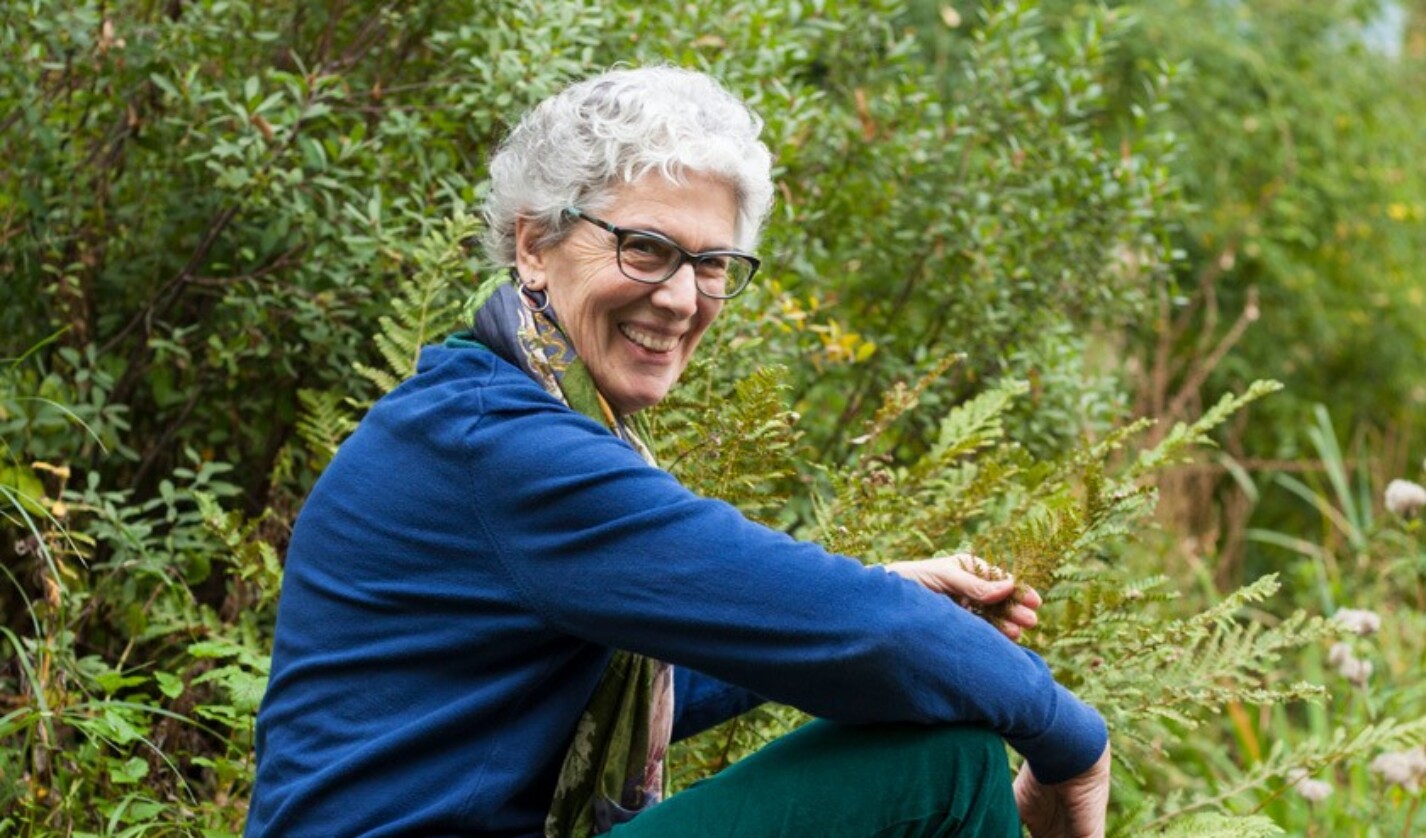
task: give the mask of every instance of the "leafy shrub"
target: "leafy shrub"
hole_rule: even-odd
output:
[[[1270,578],[1224,596],[1181,596],[1142,536],[1154,499],[1149,480],[1264,387],[1225,401],[1196,422],[1126,425],[1128,394],[1117,359],[1132,323],[1150,322],[1183,248],[1179,188],[1173,64],[1137,64],[1143,33],[1116,11],[1076,11],[1074,31],[1060,32],[1030,4],[995,4],[948,33],[949,15],[888,0],[657,5],[584,0],[322,5],[241,1],[145,4],[28,0],[0,12],[0,278],[0,353],[16,357],[0,376],[1,645],[10,653],[0,681],[0,835],[239,831],[252,778],[252,713],[263,686],[286,536],[303,495],[366,404],[409,371],[416,348],[458,323],[461,299],[494,272],[467,250],[486,156],[513,118],[566,81],[623,60],[672,62],[715,72],[765,115],[782,197],[764,243],[767,280],[727,309],[679,391],[649,419],[664,425],[665,459],[689,486],[736,503],[751,516],[874,562],[971,547],[1006,565],[1050,596],[1037,648],[1111,719],[1123,765],[1116,778],[1117,829],[1183,834],[1270,834],[1262,811],[1294,824],[1275,779],[1292,769],[1354,764],[1372,749],[1411,745],[1422,733],[1375,713],[1343,719],[1341,737],[1297,724],[1313,673],[1283,681],[1284,657],[1327,636],[1327,624],[1298,613],[1273,626],[1254,611],[1276,585]],[[683,747],[677,767],[681,782],[712,771],[798,720],[788,708],[770,708]],[[1262,705],[1291,747],[1239,765],[1226,755],[1246,707]],[[933,54],[925,42],[952,34],[954,50]],[[1203,142],[1188,151],[1195,166],[1212,157]],[[1405,694],[1390,709],[1406,718],[1415,705]],[[1213,724],[1222,707],[1235,727]]]

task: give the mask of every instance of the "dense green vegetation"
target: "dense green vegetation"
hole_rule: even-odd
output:
[[[1418,768],[1404,755],[1426,742],[1426,555],[1414,515],[1382,500],[1389,479],[1419,479],[1426,320],[1422,70],[1426,57],[1426,8],[1371,0],[974,3],[741,0],[661,6],[629,0],[447,3],[22,0],[0,8],[0,659],[0,835],[239,833],[252,777],[253,713],[263,691],[285,541],[305,492],[368,403],[408,372],[419,346],[454,328],[478,283],[499,275],[470,249],[486,156],[513,118],[564,82],[619,62],[667,61],[712,71],[765,115],[780,190],[757,287],[728,307],[676,395],[654,412],[672,469],[687,483],[773,525],[875,562],[974,548],[1048,594],[1043,626],[1030,642],[1111,721],[1118,763],[1111,831],[1126,835],[1411,835],[1426,829]],[[676,783],[712,772],[798,719],[772,707],[691,742],[676,753]],[[1346,607],[1376,611],[1380,629],[1358,634],[1331,618]]]

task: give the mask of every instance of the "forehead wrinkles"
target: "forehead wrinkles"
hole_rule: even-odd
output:
[[[597,215],[615,226],[659,233],[692,252],[736,248],[738,208],[733,186],[720,176],[696,172],[682,172],[674,179],[655,172],[647,173],[637,180],[620,184],[611,189],[598,208],[591,207]]]

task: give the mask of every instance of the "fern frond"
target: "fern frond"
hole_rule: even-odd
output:
[[[1156,838],[1266,838],[1286,834],[1283,830],[1268,818],[1260,816],[1237,816],[1213,813],[1191,815],[1176,819],[1161,829],[1150,834]]]
[[[399,378],[409,377],[415,370],[420,348],[425,343],[430,289],[421,287],[413,280],[401,285],[400,295],[394,302],[394,310],[399,313],[399,317],[384,315],[378,318],[379,331],[372,339],[387,367]]]
[[[867,446],[879,439],[896,420],[919,405],[920,398],[931,385],[942,378],[951,367],[963,361],[966,357],[962,352],[943,357],[909,388],[902,382],[898,382],[882,394],[882,402],[863,434],[851,440],[855,445]],[[868,455],[872,449],[867,448]]]
[[[386,393],[415,372],[421,348],[450,329],[461,306],[455,292],[472,271],[465,243],[479,231],[480,223],[476,217],[463,212],[443,220],[439,226],[424,236],[414,250],[413,257],[415,267],[411,276],[402,282],[390,304],[392,312],[377,319],[381,330],[372,339],[385,364],[384,370],[361,364],[355,366],[356,371]]]
[[[918,465],[922,468],[935,468],[954,461],[958,458],[987,447],[1003,438],[1004,432],[1001,418],[1014,399],[1029,391],[1029,384],[1016,380],[1008,380],[952,409],[941,422],[936,443],[928,455]]]
[[[389,392],[399,386],[400,380],[397,376],[386,370],[376,368],[357,362],[354,366],[355,371],[363,377],[372,382],[384,393]]]
[[[1102,468],[1112,455],[1123,448],[1129,440],[1153,426],[1156,422],[1149,418],[1141,418],[1109,431],[1102,440],[1077,447],[1066,456],[1051,464],[1043,471],[1041,479],[1052,482],[1059,482],[1083,474],[1086,469],[1098,466]]]
[[[1313,775],[1332,765],[1363,761],[1382,751],[1407,749],[1426,743],[1426,718],[1401,723],[1391,718],[1350,732],[1337,728],[1330,739],[1316,738],[1288,748],[1280,741],[1275,742],[1267,757],[1211,791],[1192,797],[1174,796],[1167,799],[1162,814],[1143,825],[1149,829],[1165,829],[1201,810],[1218,808],[1231,800],[1253,791],[1267,788],[1269,784],[1298,771]],[[1284,783],[1259,802],[1256,811],[1260,811],[1289,788],[1290,784]]]
[[[296,433],[312,455],[319,461],[318,466],[323,467],[334,455],[339,445],[356,428],[356,421],[344,403],[344,394],[336,391],[320,391],[303,388],[297,394],[302,410],[296,424]]]
[[[1273,626],[1241,619],[1243,607],[1269,599],[1279,588],[1276,577],[1266,576],[1232,593],[1202,613],[1167,621],[1138,616],[1125,607],[1134,600],[1099,589],[1087,608],[1071,612],[1070,619],[1078,628],[1057,639],[1056,650],[1073,662],[1070,670],[1091,673],[1079,687],[1080,696],[1101,706],[1114,730],[1140,729],[1144,719],[1166,720],[1191,728],[1215,709],[1236,702],[1258,705],[1322,699],[1326,692],[1321,686],[1304,682],[1275,682],[1271,676],[1287,652],[1335,635],[1338,630],[1326,620],[1297,612]],[[1105,619],[1116,612],[1121,619]]]
[[[1142,475],[1165,465],[1182,461],[1190,448],[1198,446],[1211,446],[1215,444],[1207,434],[1233,414],[1252,402],[1281,389],[1283,385],[1277,381],[1259,380],[1250,385],[1244,393],[1237,395],[1230,393],[1226,394],[1196,421],[1190,424],[1178,422],[1159,444],[1152,449],[1141,452],[1131,472],[1131,476]]]
[[[799,433],[796,428],[797,416],[786,406],[789,372],[783,367],[764,367],[737,382],[715,411],[688,410],[685,391],[656,410],[645,420],[660,430],[647,436],[656,441],[661,462],[687,486],[702,495],[726,500],[756,520],[770,521],[786,502],[785,479],[795,474],[794,455]]]

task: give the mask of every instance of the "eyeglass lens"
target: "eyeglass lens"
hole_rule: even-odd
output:
[[[619,257],[621,269],[631,278],[639,281],[655,283],[665,281],[682,266],[684,253],[669,242],[659,238],[635,232],[625,232],[619,243]],[[711,253],[693,260],[696,285],[704,294],[715,297],[731,296],[741,291],[752,275],[754,268],[749,261],[732,254]]]

